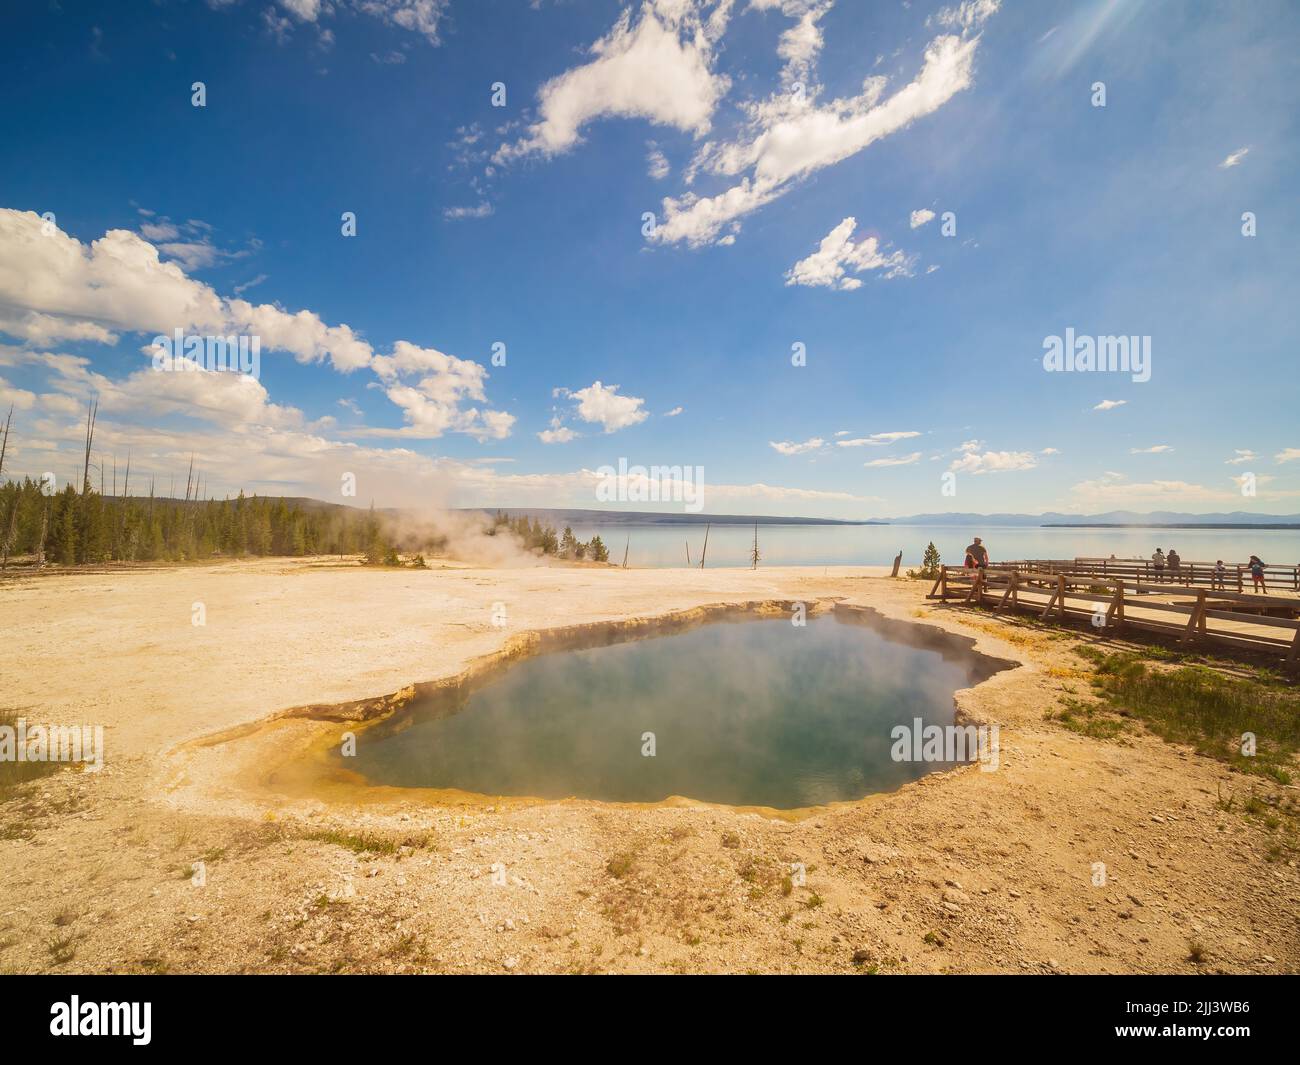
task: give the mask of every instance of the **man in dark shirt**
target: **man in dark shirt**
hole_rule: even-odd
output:
[[[975,537],[972,544],[966,548],[966,553],[974,559],[975,565],[979,568],[987,568],[988,564],[988,553],[986,549],[983,545],[980,537]]]

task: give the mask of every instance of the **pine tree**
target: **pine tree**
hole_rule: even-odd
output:
[[[932,541],[927,544],[923,557],[921,569],[917,571],[908,570],[908,575],[921,579],[936,579],[939,575],[941,564],[940,553]]]
[[[600,562],[607,562],[609,558],[609,554],[599,535],[595,535],[588,545],[588,552],[593,561]]]
[[[572,531],[571,527],[566,525],[562,536],[559,542],[558,548],[560,557],[568,559],[574,557],[576,552],[577,542]]]

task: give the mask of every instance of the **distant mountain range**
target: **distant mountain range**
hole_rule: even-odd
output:
[[[630,526],[635,525],[695,525],[704,524],[727,525],[811,525],[854,526],[888,524],[880,520],[846,520],[821,518],[744,515],[695,514],[680,512],[644,512],[571,509],[502,507],[498,508],[462,508],[470,512],[476,511],[492,515],[498,510],[513,516],[527,515],[532,520],[542,520],[558,528],[568,525]]]
[[[1041,514],[1005,513],[982,514],[970,512],[926,513],[895,517],[854,520],[790,516],[618,511],[555,508],[495,507],[487,508],[459,508],[462,512],[492,515],[498,510],[513,516],[526,515],[559,528],[568,525],[630,526],[635,525],[785,525],[818,526],[916,525],[997,527],[1102,527],[1300,528],[1300,515],[1278,515],[1241,512],[1199,514],[1183,512],[1151,512],[1115,511],[1093,514],[1046,512]],[[308,497],[283,497],[286,504],[305,509],[349,507]],[[397,514],[410,508],[379,508],[381,513]]]
[[[913,525],[1004,527],[1229,527],[1300,527],[1300,515],[1274,515],[1243,512],[1199,514],[1179,512],[1151,512],[1113,511],[1095,514],[1073,514],[1050,512],[1036,515],[1012,513],[983,514],[964,512],[918,514],[898,517],[851,520],[765,515],[697,514],[678,512],[645,512],[547,508],[499,508],[504,512],[543,520],[558,527],[565,525],[700,525],[816,525],[820,526]],[[466,508],[490,514],[497,508]]]
[[[983,514],[969,513],[933,513],[881,519],[890,524],[927,525],[966,525],[1038,527],[1047,526],[1120,526],[1163,527],[1211,526],[1224,527],[1297,526],[1300,522],[1300,515],[1276,515],[1242,512],[1200,514],[1180,512],[1155,512],[1112,511],[1096,514],[1072,514],[1048,512],[1037,515],[1009,513]]]

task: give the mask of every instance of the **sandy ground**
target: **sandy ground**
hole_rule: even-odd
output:
[[[102,773],[67,770],[27,785],[0,809],[0,971],[9,972],[1262,972],[1300,972],[1300,875],[1293,862],[1266,862],[1267,830],[1215,799],[1282,787],[1242,776],[1135,729],[1118,741],[1091,740],[1043,720],[1065,691],[1086,692],[1070,637],[1009,626],[985,613],[924,603],[925,586],[861,568],[654,570],[567,568],[383,570],[268,561],[121,573],[61,575],[0,582],[0,706],[22,708],[30,721],[106,725],[108,758]],[[1022,664],[956,696],[964,714],[1001,727],[1000,769],[936,774],[895,792],[789,819],[696,804],[631,807],[583,801],[454,803],[390,789],[305,794],[283,767],[341,726],[281,712],[295,707],[358,703],[455,674],[541,630],[609,621],[625,622],[722,604],[836,599],[973,638],[978,651]],[[350,848],[361,833],[396,844],[391,854]],[[793,862],[808,869],[805,885],[783,885]],[[1095,862],[1106,863],[1107,884],[1093,886]],[[1202,963],[1189,961],[1189,942],[1204,946]],[[191,624],[198,603],[207,623]]]

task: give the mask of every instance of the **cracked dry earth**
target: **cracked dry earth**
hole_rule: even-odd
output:
[[[1270,829],[1218,800],[1256,790],[1295,799],[1296,789],[1239,773],[1131,727],[1117,740],[1090,739],[1044,719],[1064,690],[1086,689],[1086,664],[1070,651],[1087,633],[1063,633],[923,601],[928,587],[865,568],[652,571],[550,567],[487,570],[451,564],[428,571],[381,571],[314,562],[253,561],[191,568],[49,576],[0,584],[0,707],[19,708],[33,722],[105,724],[107,763],[98,775],[71,768],[18,787],[0,804],[0,972],[737,972],[822,973],[1049,972],[1300,972],[1300,877],[1293,854],[1269,861]],[[337,723],[276,715],[287,708],[361,701],[457,673],[519,633],[585,623],[651,618],[717,604],[836,599],[973,640],[977,651],[1020,664],[956,696],[966,717],[1001,727],[1000,768],[934,774],[896,791],[790,818],[686,802],[637,807],[586,802],[442,801],[395,789],[352,789],[315,796],[278,783],[265,769],[337,730]],[[508,605],[509,629],[491,626],[494,603]],[[206,603],[207,627],[190,626],[192,602]],[[1092,885],[1094,862],[1106,863],[1107,884]]]

